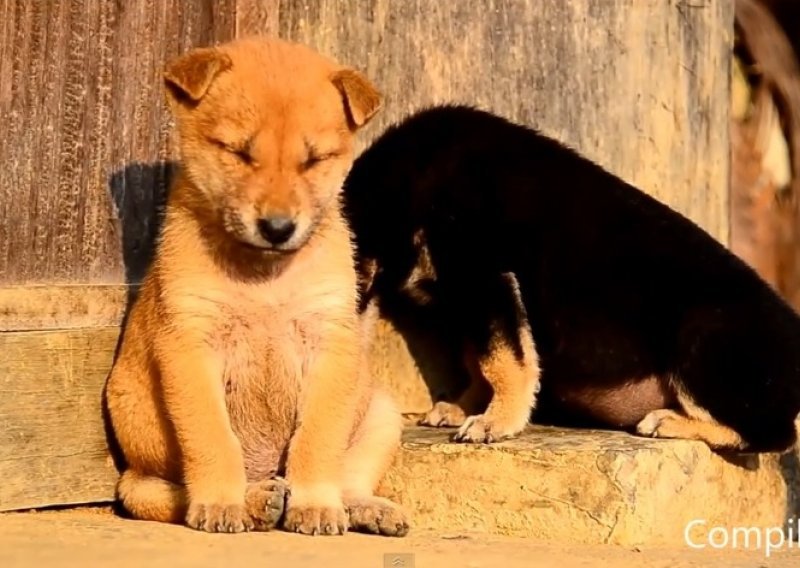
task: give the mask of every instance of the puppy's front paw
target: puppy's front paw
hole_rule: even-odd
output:
[[[421,425],[436,427],[457,427],[463,425],[466,419],[466,414],[463,409],[454,403],[439,401],[433,407],[420,422]]]
[[[287,492],[287,485],[284,479],[276,478],[271,480],[248,484],[245,500],[248,512],[254,524],[255,530],[262,531],[268,531],[274,529],[278,524],[285,510],[285,503]]]
[[[658,409],[647,414],[636,426],[636,432],[642,436],[656,438],[678,438],[682,437],[680,428],[687,420],[675,411],[668,409]]]
[[[289,531],[309,535],[342,535],[347,531],[348,525],[347,515],[344,508],[304,506],[300,507],[294,507],[290,504],[287,509],[284,524],[284,528]]]
[[[247,510],[244,504],[225,505],[221,504],[191,503],[187,512],[186,523],[191,528],[212,533],[236,533],[255,529],[255,524]]]
[[[519,433],[523,427],[516,428],[507,426],[485,414],[469,416],[453,438],[454,442],[477,443],[491,443],[512,437]]]
[[[387,536],[404,537],[408,532],[410,527],[407,514],[400,506],[386,499],[378,497],[370,497],[350,500],[346,503],[348,511],[351,530],[362,532]]]

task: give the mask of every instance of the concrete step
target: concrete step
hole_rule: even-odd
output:
[[[658,543],[685,546],[687,525],[693,521],[688,535],[694,542],[703,540],[712,528],[758,527],[775,531],[791,519],[795,536],[800,530],[795,521],[798,511],[796,490],[800,485],[797,453],[721,456],[699,442],[645,439],[621,432],[559,429],[532,425],[519,439],[492,445],[467,445],[448,442],[452,431],[411,427],[405,432],[403,447],[381,489],[413,511],[415,528],[438,531],[470,531],[585,544],[612,543],[633,546]],[[432,394],[452,392],[457,378],[447,360],[447,346],[423,325],[407,326],[401,335],[388,321],[381,319],[372,349],[373,376],[393,395],[402,409],[412,417],[431,409]],[[721,529],[712,536],[722,538]]]
[[[687,525],[694,522],[687,534],[694,544],[708,543],[708,531],[721,526],[730,536],[736,527],[756,527],[778,531],[795,512],[793,492],[786,488],[795,486],[796,454],[774,454],[721,456],[699,442],[646,439],[620,432],[559,429],[532,425],[520,438],[491,445],[457,444],[448,441],[452,430],[411,427],[405,431],[402,449],[381,486],[381,493],[400,502],[413,512],[414,529],[448,533],[463,531],[500,535],[532,537],[542,540],[589,544],[608,543],[630,546],[661,544],[686,546]],[[719,528],[713,538],[723,538]]]

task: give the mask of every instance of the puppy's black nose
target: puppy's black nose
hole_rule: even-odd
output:
[[[292,236],[296,229],[296,224],[291,218],[282,216],[260,218],[257,222],[257,226],[260,233],[265,240],[274,245],[282,244],[288,241]]]

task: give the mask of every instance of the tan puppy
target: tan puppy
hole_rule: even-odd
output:
[[[309,534],[339,534],[350,528],[389,535],[404,535],[408,529],[405,513],[391,501],[372,496],[399,443],[401,417],[388,397],[374,390],[364,370],[364,344],[367,334],[357,316],[356,280],[349,231],[339,211],[340,188],[352,162],[354,133],[380,108],[380,95],[364,77],[304,47],[275,40],[247,39],[214,48],[197,49],[173,61],[165,75],[171,104],[180,132],[182,167],[169,197],[163,232],[153,264],[128,319],[120,352],[106,387],[111,423],[128,465],[117,487],[122,504],[136,518],[187,524],[213,533],[273,528],[282,512],[285,486],[274,476],[285,473],[290,489],[283,525],[289,530]]]

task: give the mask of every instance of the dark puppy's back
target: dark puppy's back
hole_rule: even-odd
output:
[[[751,269],[688,219],[555,141],[490,114],[463,107],[441,107],[423,111],[388,131],[356,161],[345,188],[346,209],[355,233],[359,255],[376,258],[386,273],[377,292],[387,294],[402,281],[417,260],[413,235],[423,228],[441,286],[449,292],[466,289],[483,275],[512,270],[519,279],[542,364],[544,388],[610,385],[651,376],[679,377],[699,405],[758,444],[775,423],[797,415],[800,368],[800,319]]]

